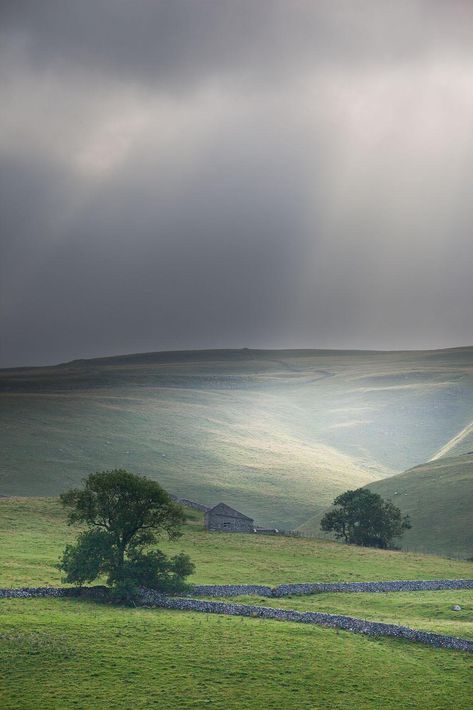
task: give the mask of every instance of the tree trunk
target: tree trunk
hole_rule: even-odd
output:
[[[126,545],[123,541],[119,541],[117,546],[117,550],[116,571],[115,576],[117,580],[122,580],[123,576],[124,557],[125,553],[125,549]]]

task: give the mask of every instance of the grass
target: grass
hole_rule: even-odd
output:
[[[230,710],[341,710],[349,707],[355,710],[396,710],[400,708],[465,709],[471,707],[471,677],[473,662],[471,655],[445,651],[389,639],[373,639],[333,630],[267,620],[221,617],[171,611],[110,608],[72,600],[34,600],[3,600],[0,605],[2,620],[0,643],[2,681],[0,700],[3,710],[71,709],[118,710],[189,710],[202,707]]]
[[[427,555],[362,548],[325,541],[277,536],[207,533],[203,528],[201,514],[191,511],[192,518],[183,530],[183,536],[175,542],[163,542],[162,548],[173,553],[183,550],[189,554],[196,564],[196,572],[192,580],[197,583],[257,583],[275,585],[286,582],[410,579],[471,578],[473,574],[473,563]],[[7,499],[0,499],[0,586],[53,585],[60,583],[60,573],[55,567],[66,542],[72,540],[76,532],[67,526],[63,511],[57,499]]]
[[[71,710],[193,710],[204,706],[222,710],[346,710],[398,710],[402,708],[441,710],[470,708],[473,656],[386,638],[375,639],[326,628],[268,620],[217,616],[156,609],[127,609],[75,599],[0,599],[0,707],[4,710]],[[274,584],[286,581],[407,578],[471,577],[472,563],[436,557],[356,548],[323,541],[281,537],[209,534],[202,530],[202,516],[193,510],[181,540],[164,546],[168,551],[185,549],[198,564],[194,582],[258,582]],[[74,537],[56,498],[31,499],[0,499],[0,586],[59,584],[59,574],[54,565],[65,543]],[[471,636],[473,608],[471,591],[401,594],[339,594],[256,601],[291,608],[316,608],[449,632],[461,627],[463,637]],[[464,609],[453,618],[450,603],[460,603]]]
[[[393,501],[404,513],[408,513],[414,523],[412,529],[403,536],[402,543],[403,549],[415,549],[427,551],[434,551],[447,554],[454,549],[459,556],[473,557],[473,527],[471,523],[473,515],[473,454],[439,459],[416,467],[402,474],[383,481],[370,484],[370,489]]]
[[[120,467],[156,478],[173,493],[211,505],[224,500],[255,518],[261,524],[292,528],[331,500],[346,485],[359,486],[376,479],[374,473],[333,447],[305,438],[287,425],[286,418],[293,421],[301,415],[289,400],[272,393],[236,392],[156,388],[144,391],[106,391],[36,394],[5,394],[0,397],[3,463],[0,473],[0,493],[19,495],[52,495],[78,483],[91,471]]]
[[[313,611],[344,615],[375,621],[402,625],[417,629],[466,638],[473,639],[473,590],[444,590],[431,592],[361,593],[327,593],[277,598],[268,598],[249,596],[236,597],[231,601],[281,608],[294,609],[300,611]],[[452,605],[461,605],[461,611],[452,611]]]
[[[455,457],[441,458],[415,467],[401,474],[370,483],[367,487],[372,491],[378,493],[384,498],[392,500],[404,514],[409,514],[412,522],[412,529],[405,532],[398,544],[405,550],[412,550],[442,554],[451,554],[468,559],[473,556],[473,529],[471,522],[473,515],[473,455],[466,454]],[[300,527],[304,533],[320,534],[320,521],[325,511],[321,511]]]
[[[473,406],[473,348],[463,348],[445,351],[390,353],[330,351],[259,351],[251,350],[153,354],[75,362],[57,367],[1,371],[0,376],[0,423],[2,458],[0,473],[0,495],[56,495],[94,470],[121,467],[157,478],[170,492],[211,505],[223,500],[255,518],[260,524],[293,529],[327,507],[337,494],[348,488],[359,487],[427,460],[446,447],[451,456],[469,444],[467,433]],[[453,521],[458,510],[448,511]],[[448,552],[456,552],[450,539]]]

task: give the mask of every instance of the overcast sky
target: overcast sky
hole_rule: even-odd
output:
[[[473,2],[467,0],[155,0],[2,0],[0,14],[0,72],[1,366],[50,363],[84,357],[166,349],[221,347],[421,348],[473,344]]]

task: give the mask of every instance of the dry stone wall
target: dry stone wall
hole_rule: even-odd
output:
[[[170,495],[171,499],[185,506],[202,512],[206,512],[210,510],[209,506],[184,498],[180,498],[174,495]]]
[[[316,612],[303,612],[259,606],[234,603],[171,597],[160,595],[150,590],[143,590],[141,602],[146,606],[189,611],[279,620],[319,625],[367,635],[375,637],[388,636],[431,645],[439,648],[452,649],[473,653],[473,641],[444,635],[421,631],[402,626],[377,622],[368,621],[347,616]]]
[[[94,599],[105,598],[109,592],[106,586],[95,586],[93,587],[85,587],[81,588],[71,587],[39,587],[17,588],[0,588],[0,598],[22,598],[45,597],[77,597]]]
[[[253,595],[269,597],[275,596],[273,595],[274,590],[272,587],[264,585],[192,585],[190,592],[191,595],[195,596],[218,597],[228,597],[246,595]]]
[[[191,593],[194,596],[219,597],[228,597],[244,595],[257,595],[271,597],[276,597],[333,592],[392,592],[429,591],[455,589],[473,589],[473,580],[399,580],[397,581],[360,582],[314,583],[306,583],[284,584],[277,587],[272,587],[261,585],[193,585]]]
[[[342,615],[337,615],[319,612],[306,612],[227,602],[167,596],[150,589],[141,589],[139,602],[142,606],[209,613],[280,620],[325,626],[376,637],[387,636],[428,644],[439,648],[452,649],[473,653],[473,641],[444,635],[421,631],[402,626],[364,620]],[[101,600],[106,600],[108,592],[107,587],[98,586],[81,589],[45,587],[27,588],[8,588],[0,589],[0,598],[67,597],[77,597]],[[429,587],[430,589],[453,588],[473,588],[473,580],[462,580],[471,583],[467,587]],[[246,589],[259,589],[248,585]],[[241,590],[242,586],[233,588]]]

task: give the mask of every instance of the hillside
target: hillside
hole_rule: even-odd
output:
[[[369,489],[394,502],[405,513],[409,514],[413,525],[411,530],[406,531],[399,544],[405,550],[414,550],[469,558],[473,556],[473,454],[468,454],[454,457],[438,459],[410,469],[403,473],[369,484]],[[302,531],[323,535],[320,531],[320,519],[324,513],[319,513],[301,527]]]
[[[400,475],[395,476],[385,481],[379,481],[369,486],[371,490],[393,500],[403,511],[411,516],[413,523],[412,529],[407,531],[402,541],[402,549],[410,549],[469,557],[473,557],[473,455],[467,454],[461,456],[439,459],[413,468]]]
[[[447,457],[452,457],[456,455],[469,454],[473,449],[473,419],[451,439],[438,450],[430,460],[432,461]]]
[[[233,710],[280,708],[314,709],[321,708],[368,710],[408,708],[440,710],[453,706],[462,710],[471,707],[471,655],[385,638],[364,637],[333,629],[261,619],[216,616],[160,609],[123,608],[70,599],[1,599],[0,660],[3,674],[0,698],[4,710],[35,710],[40,707],[109,709],[111,696],[116,710],[145,710],[161,707],[178,710],[208,706]],[[472,563],[431,556],[350,547],[326,541],[238,534],[209,534],[202,529],[202,516],[194,510],[180,540],[161,545],[170,551],[187,551],[198,565],[193,581],[268,583],[320,580],[471,578]],[[57,559],[73,532],[67,527],[61,505],[54,499],[0,499],[0,586],[58,585]],[[405,624],[428,630],[473,638],[473,591],[467,590],[402,594],[327,594],[272,600],[265,597],[264,604],[300,609],[318,609]],[[451,611],[453,603],[461,604],[462,612]]]
[[[453,560],[435,556],[348,546],[330,541],[279,536],[227,533],[209,533],[204,530],[202,513],[189,509],[190,518],[184,527],[182,537],[172,542],[163,539],[159,546],[172,555],[184,550],[197,564],[193,582],[222,584],[253,583],[275,585],[290,582],[325,581],[371,581],[391,579],[408,579],[471,578],[473,573],[473,563],[462,560]],[[73,539],[78,532],[66,524],[65,514],[58,500],[51,498],[0,498],[0,586],[60,585],[60,573],[56,565],[65,545]]]
[[[0,472],[0,495],[53,495],[78,482],[92,470],[121,466],[154,477],[175,494],[211,505],[222,499],[255,518],[259,523],[294,528],[325,508],[339,491],[367,484],[431,458],[469,426],[473,404],[473,347],[425,352],[302,351],[290,350],[267,351],[249,350],[164,352],[76,361],[53,367],[0,370],[0,422],[2,457]]]

